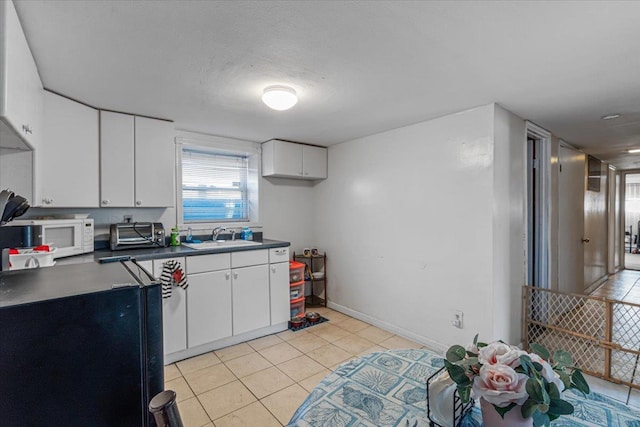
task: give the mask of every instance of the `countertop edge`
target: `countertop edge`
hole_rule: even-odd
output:
[[[104,263],[115,262],[124,259],[134,259],[140,261],[154,260],[186,256],[191,256],[226,253],[267,249],[291,246],[290,242],[264,239],[261,245],[257,245],[233,247],[228,247],[205,249],[194,249],[184,246],[166,247],[155,249],[137,249],[117,251],[99,250],[94,252],[94,260],[102,264]]]

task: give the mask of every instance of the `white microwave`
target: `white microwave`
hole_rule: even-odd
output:
[[[6,225],[37,225],[42,226],[42,235],[40,240],[43,244],[58,248],[55,252],[54,258],[64,257],[86,253],[94,252],[94,219],[84,218],[86,219],[47,219],[17,220],[11,221]]]

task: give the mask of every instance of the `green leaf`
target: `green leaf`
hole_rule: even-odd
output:
[[[554,353],[553,357],[553,361],[558,367],[563,368],[569,366],[573,363],[571,354],[563,350],[559,350]]]
[[[543,393],[544,391],[539,381],[533,378],[529,378],[526,383],[525,387],[527,392],[529,396],[529,399],[536,403],[544,403],[544,397]]]
[[[532,367],[532,363],[530,357],[527,355],[522,355],[518,358],[520,359],[520,364],[525,374],[528,376],[530,375],[530,371]]]
[[[565,372],[558,372],[559,375],[566,389],[568,389],[572,386],[571,381],[571,377]]]
[[[463,403],[467,403],[470,400],[471,386],[469,385],[465,386],[458,386],[457,388],[458,394],[460,397]]]
[[[478,338],[479,334],[476,334],[473,339],[473,345],[476,345],[478,341]]]
[[[466,354],[466,350],[462,346],[458,345],[455,345],[450,347],[446,353],[446,359],[450,362],[457,362],[464,359]]]
[[[590,388],[587,382],[582,373],[579,369],[574,369],[571,375],[571,386],[577,389],[585,394],[590,394]]]
[[[445,359],[445,366],[451,378],[456,384],[461,385],[470,385],[470,380],[465,373],[465,369],[460,366],[449,362]]]
[[[568,415],[574,413],[574,407],[568,402],[561,399],[551,399],[549,407],[549,412],[555,415]]]
[[[546,413],[542,413],[538,411],[536,411],[535,413],[534,411],[532,418],[533,418],[534,426],[537,427],[545,426],[548,427],[550,426],[550,421],[549,417]]]
[[[535,343],[531,343],[530,346],[531,351],[536,354],[540,356],[541,358],[545,360],[549,360],[550,356],[550,354],[548,350],[543,346],[539,344]]]
[[[556,384],[554,383],[549,383],[549,388],[548,392],[551,399],[551,400],[556,399],[560,399],[560,393],[558,388]]]
[[[493,405],[495,409],[501,417],[502,418],[504,419],[504,414],[516,406],[518,406],[514,403],[512,403],[505,407],[500,407]]]
[[[529,399],[522,405],[521,410],[521,414],[523,418],[530,418],[537,409],[537,405],[536,402],[530,399]]]

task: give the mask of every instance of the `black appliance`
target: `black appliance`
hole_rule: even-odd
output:
[[[134,222],[132,223],[118,223],[110,225],[110,249],[113,251],[118,250],[140,248],[154,248],[166,246],[165,237],[165,231],[162,223],[156,222]]]
[[[0,273],[0,415],[2,426],[40,426],[147,427],[156,425],[147,407],[152,397],[163,390],[162,302],[160,285],[151,275],[133,261],[107,264],[89,263],[59,266],[55,268],[24,270]]]

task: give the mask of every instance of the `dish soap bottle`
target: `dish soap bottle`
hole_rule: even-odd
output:
[[[171,236],[170,245],[173,246],[180,246],[179,230],[177,226],[174,226],[171,232]]]

